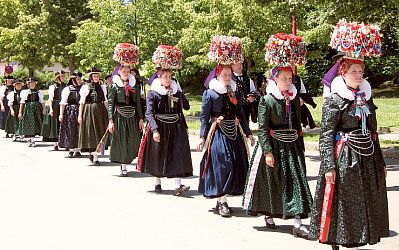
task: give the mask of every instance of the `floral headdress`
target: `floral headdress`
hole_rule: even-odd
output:
[[[307,51],[302,37],[289,34],[279,33],[271,36],[265,46],[266,53],[265,54],[265,59],[268,64],[275,65],[282,68],[286,68],[290,67],[295,64],[302,65],[306,63],[306,57]]]
[[[123,65],[137,65],[139,62],[139,47],[135,45],[128,43],[121,43],[117,44],[114,50],[113,59]]]
[[[222,65],[229,65],[237,63],[243,63],[244,59],[242,51],[242,44],[241,39],[237,37],[227,36],[214,36],[211,42],[210,48],[209,52],[208,57],[210,61],[215,62]]]
[[[165,69],[179,69],[182,67],[183,55],[182,50],[174,46],[168,45],[159,45],[155,51],[152,57],[152,60],[154,64],[158,67]]]

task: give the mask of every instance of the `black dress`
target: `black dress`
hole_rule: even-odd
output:
[[[146,133],[142,139],[146,141],[141,145],[143,153],[139,153],[139,158],[142,154],[142,165],[138,166],[139,170],[150,174],[156,177],[166,177],[171,178],[192,176],[193,172],[192,161],[187,129],[188,129],[183,113],[183,108],[189,110],[189,102],[182,92],[178,91],[170,97],[168,94],[162,95],[156,91],[152,90],[148,93],[147,100],[147,107],[146,116],[148,123]],[[160,142],[155,142],[153,138],[153,133],[154,129],[158,131],[160,135]]]

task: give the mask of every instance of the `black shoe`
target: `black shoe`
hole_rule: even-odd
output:
[[[275,223],[270,223],[266,220],[270,218],[271,217],[266,217],[265,215],[265,217],[264,220],[265,218],[266,228],[272,229],[276,229],[276,227]]]
[[[73,158],[74,153],[73,152],[69,152],[68,154],[68,158]]]
[[[228,205],[227,202],[224,202],[220,204],[218,210],[219,215],[221,215],[223,217],[231,217],[231,210]]]
[[[301,229],[301,227],[305,227],[304,225],[300,225],[300,227],[296,228],[298,227],[293,227],[293,233],[294,237],[298,237],[307,239],[309,236],[309,232],[306,231]]]
[[[94,161],[92,165],[93,166],[100,166],[100,162],[97,160],[98,161]]]
[[[89,156],[89,160],[93,163],[94,161],[94,157],[91,153]]]
[[[58,146],[54,146],[54,151],[58,151],[59,150]]]
[[[161,193],[163,191],[161,187],[161,184],[157,184],[156,186],[155,184],[155,192],[157,193]]]
[[[75,152],[74,155],[75,158],[80,158],[82,156],[80,152]]]
[[[9,134],[6,134],[6,138],[10,138]]]
[[[180,196],[185,192],[187,192],[190,188],[190,186],[180,185],[180,187],[176,189],[175,190],[175,196]]]
[[[120,177],[128,177],[128,173],[127,169],[122,169],[122,166],[121,168],[121,172]]]
[[[332,246],[332,250],[339,250],[339,246],[337,245],[332,245],[331,248]]]

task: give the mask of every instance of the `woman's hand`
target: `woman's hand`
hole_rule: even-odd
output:
[[[270,152],[265,155],[266,164],[270,167],[274,167],[275,160],[272,152]]]
[[[158,131],[156,130],[154,130],[153,133],[153,137],[154,141],[159,143],[160,141],[160,135]]]
[[[225,118],[223,116],[219,116],[216,120],[217,123],[219,123]]]
[[[59,116],[59,120],[62,124],[63,120],[63,115],[61,113]]]
[[[143,119],[140,119],[139,122],[139,129],[142,130],[144,129],[144,123]]]
[[[82,120],[82,116],[79,116],[78,119],[78,123],[81,124],[82,124],[83,118]]]
[[[112,135],[115,129],[114,123],[111,119],[110,121],[109,119],[108,130]]]
[[[50,109],[49,114],[52,118],[54,113],[53,111],[54,110]]]
[[[21,121],[23,118],[23,117],[22,113],[19,113],[18,117]]]
[[[249,141],[250,140],[252,148],[255,144],[255,139],[251,133],[248,137]]]
[[[331,170],[326,173],[325,174],[326,183],[335,184],[336,172],[334,169],[332,170]]]
[[[15,113],[13,109],[11,107],[10,112],[11,116],[15,117]]]
[[[198,145],[197,146],[196,150],[199,152],[201,152],[203,150],[204,142],[205,144],[205,139],[204,138],[200,138],[200,141]]]

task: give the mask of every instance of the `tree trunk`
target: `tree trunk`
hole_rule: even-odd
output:
[[[28,75],[29,77],[33,77],[34,73],[34,69],[30,67],[28,69]]]

